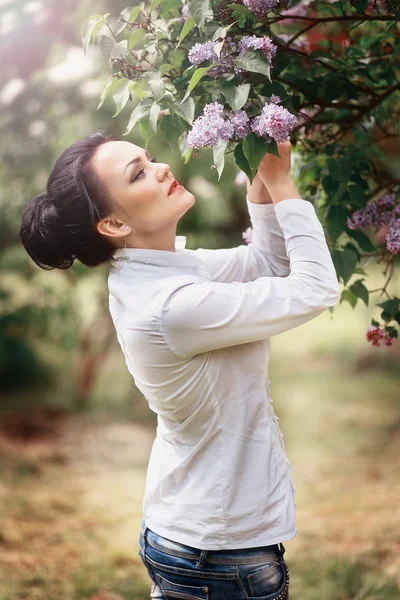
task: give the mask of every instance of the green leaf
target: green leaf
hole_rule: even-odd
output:
[[[346,248],[342,251],[338,250],[332,251],[332,259],[334,263],[338,277],[342,278],[345,285],[352,275],[357,264],[357,255],[354,251],[349,248]]]
[[[348,155],[343,157],[338,161],[340,166],[341,170],[346,182],[348,182],[351,176],[352,172],[352,162],[351,157],[352,156]]]
[[[126,55],[128,51],[128,40],[124,39],[117,43],[115,43],[108,58],[109,61],[113,58],[124,58]]]
[[[384,310],[381,314],[381,318],[385,321],[388,322],[390,321],[392,317],[390,313]]]
[[[218,182],[224,169],[225,159],[225,150],[228,142],[223,140],[219,140],[217,144],[213,148],[213,161],[218,173]]]
[[[246,49],[241,57],[234,59],[234,63],[239,67],[248,71],[253,72],[260,73],[266,75],[270,82],[271,80],[270,73],[270,64],[265,56],[261,50]]]
[[[360,254],[356,246],[351,242],[347,242],[345,246],[345,249],[349,249],[353,251],[357,256],[357,262],[360,258]]]
[[[114,87],[112,96],[117,108],[113,118],[118,115],[127,103],[130,97],[130,90],[134,87],[135,83],[130,80],[126,78],[122,78],[117,81]]]
[[[172,67],[172,65],[168,63],[164,63],[166,64],[162,64],[159,68],[159,71],[162,77],[163,76],[164,76],[166,72],[168,72]]]
[[[357,255],[354,251],[349,248],[345,248],[342,253],[343,275],[343,280],[345,284],[347,283],[353,273],[355,268],[357,264]]]
[[[352,230],[348,229],[348,235],[354,239],[363,251],[368,252],[374,252],[376,249],[371,241],[368,236],[364,233],[360,231],[356,230]]]
[[[128,7],[123,10],[120,14],[120,18],[122,18],[128,22],[135,22],[137,18],[140,14],[142,10],[142,4],[134,7]],[[121,22],[119,28],[116,30],[115,35],[119,34],[126,28],[127,24],[126,22]]]
[[[349,185],[347,189],[351,200],[357,207],[362,208],[365,206],[366,194],[364,189],[360,186],[356,184],[354,185]]]
[[[213,13],[210,7],[209,0],[188,0],[187,4],[189,9],[190,15],[194,18],[195,22],[201,31],[203,29],[205,24],[206,20],[213,20]]]
[[[182,4],[181,0],[162,0],[160,7],[159,12],[160,17],[165,19],[174,8],[181,8]]]
[[[357,14],[358,13],[365,13],[366,10],[368,6],[368,0],[355,0],[355,5]]]
[[[393,316],[399,311],[400,307],[400,301],[398,298],[394,298],[381,303],[379,303],[376,305],[384,309],[389,315]]]
[[[152,105],[150,110],[149,121],[153,131],[153,134],[155,134],[157,130],[157,122],[158,118],[161,108],[155,101]]]
[[[99,42],[98,47],[103,57],[105,65],[106,64],[107,64],[110,57],[116,44],[114,40],[112,39],[107,35],[102,35]]]
[[[233,111],[239,111],[244,105],[247,101],[250,89],[250,83],[245,83],[241,85],[237,86],[231,81],[223,80],[220,85],[220,91],[224,96],[228,104],[232,107]]]
[[[193,98],[189,96],[185,102],[180,103],[169,100],[166,101],[170,109],[184,120],[190,125],[193,124],[195,108],[195,104]]]
[[[212,36],[212,41],[215,41],[221,38],[225,39],[227,34],[229,30],[235,23],[234,22],[224,27],[225,26],[222,26],[217,28]]]
[[[183,124],[181,119],[177,115],[173,114],[171,115],[166,115],[162,117],[160,121],[159,128],[170,147],[174,149],[179,137],[183,133],[182,128]]]
[[[216,66],[215,62],[212,63],[212,64],[206,67],[204,67],[196,69],[192,76],[185,94],[182,100],[181,99],[181,104],[187,99],[190,93],[199,82],[207,73],[212,67]]]
[[[346,289],[342,291],[340,301],[340,305],[343,301],[347,300],[350,303],[353,308],[357,305],[358,297],[351,291],[352,290]]]
[[[188,161],[192,153],[193,149],[192,147],[188,145],[187,140],[187,132],[183,132],[185,133],[182,133],[178,141],[180,151],[181,155],[181,159],[182,157],[185,165]]]
[[[398,339],[398,332],[396,328],[392,326],[387,326],[386,329],[386,333],[391,337],[395,339]]]
[[[196,22],[192,16],[189,16],[186,20],[179,36],[179,42],[175,48],[175,49],[178,48],[181,43],[192,29],[196,26]]]
[[[102,106],[104,102],[107,97],[113,90],[118,80],[117,78],[112,75],[110,75],[104,88],[101,94],[97,108],[97,110]]]
[[[151,99],[145,99],[137,105],[132,112],[129,121],[127,128],[123,135],[127,135],[137,123],[140,120],[148,117],[152,103]]]
[[[347,219],[349,215],[348,209],[342,206],[330,205],[325,216],[325,223],[327,231],[331,238],[334,243],[343,232],[344,228],[346,228],[347,223]]]
[[[249,179],[251,184],[254,178],[251,171],[248,161],[243,152],[242,143],[238,143],[234,150],[234,157],[236,165],[244,172],[245,172]]]
[[[269,149],[269,145],[265,138],[260,137],[254,134],[255,133],[251,133],[245,137],[242,143],[243,152],[248,162],[250,169],[254,178],[256,174],[262,159],[268,150]]]
[[[166,91],[166,86],[164,81],[160,78],[156,78],[154,79],[150,79],[149,81],[149,85],[151,89],[153,95],[154,101],[159,102],[164,95]]]
[[[128,42],[128,50],[132,50],[146,35],[145,30],[142,28],[137,28],[137,29],[133,31],[129,37]]]
[[[86,55],[88,46],[98,32],[104,24],[111,13],[108,13],[104,15],[98,15],[100,14],[90,16],[84,23],[82,23],[80,32],[81,36],[81,40],[84,50],[85,57]]]
[[[239,4],[227,4],[226,6],[230,8],[235,12],[246,17],[247,18],[252,21],[257,21],[260,19],[254,13],[247,8]]]
[[[369,294],[368,290],[362,282],[364,280],[360,279],[355,282],[350,286],[350,290],[359,298],[364,302],[367,307],[368,307],[369,298]]]
[[[327,165],[329,173],[333,179],[337,180],[335,181],[343,182],[347,181],[347,178],[341,167],[340,163],[336,160],[330,157],[327,161]]]
[[[162,0],[151,0],[150,6],[149,9],[150,12],[154,10],[155,8],[161,4]]]

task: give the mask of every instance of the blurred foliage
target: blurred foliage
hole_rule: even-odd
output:
[[[67,382],[67,403],[82,408],[87,402],[110,343],[105,331],[99,353],[99,342],[95,336],[98,322],[106,320],[112,327],[108,314],[107,265],[92,270],[77,262],[66,272],[44,272],[33,263],[20,242],[18,234],[23,207],[33,197],[44,190],[51,169],[61,152],[78,139],[99,128],[122,137],[126,117],[122,114],[114,117],[115,109],[110,97],[97,111],[98,97],[108,77],[99,51],[90,48],[85,58],[80,39],[80,26],[93,12],[104,13],[107,3],[101,0],[68,0],[62,3],[46,0],[33,11],[35,3],[21,0],[3,7],[0,15],[2,63],[0,78],[0,355],[0,404],[6,409],[10,402],[9,391],[25,390],[30,402],[44,402],[47,394],[38,398],[31,390],[32,384],[59,387]],[[242,191],[233,183],[237,168],[229,164],[220,186],[213,184],[207,152],[194,163],[183,165],[177,151],[172,153],[162,136],[155,136],[150,148],[159,160],[169,162],[176,177],[185,185],[191,185],[199,201],[179,222],[177,235],[187,235],[187,248],[233,246],[243,242],[240,234],[249,224]],[[133,131],[125,140],[143,146],[140,134]],[[112,8],[119,14],[126,2],[115,0]]]

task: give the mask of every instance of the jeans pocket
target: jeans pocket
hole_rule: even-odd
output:
[[[289,583],[289,572],[285,561],[282,557],[279,561],[273,561],[257,566],[253,565],[249,570],[247,567],[244,575],[244,585],[249,599],[260,600],[287,600],[289,597],[288,593]]]
[[[175,583],[167,579],[159,573],[156,573],[157,583],[167,600],[209,600],[209,588],[206,586],[192,586]]]

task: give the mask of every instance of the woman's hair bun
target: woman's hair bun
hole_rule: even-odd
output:
[[[101,181],[91,165],[91,161],[99,145],[118,139],[114,136],[97,131],[71,145],[58,158],[50,174],[46,187],[47,193],[41,193],[28,202],[23,211],[20,229],[20,238],[27,252],[36,264],[46,270],[56,268],[65,269],[71,267],[76,258],[88,267],[95,267],[110,260],[115,249],[111,241],[98,231],[97,224],[100,219],[109,214],[113,200],[106,185]]]
[[[26,250],[36,264],[47,270],[55,268],[69,268],[73,263],[75,259],[71,252],[68,242],[67,232],[57,211],[56,207],[49,199],[47,193],[41,193],[33,198],[24,208],[22,215],[22,220],[19,234],[22,242]]]

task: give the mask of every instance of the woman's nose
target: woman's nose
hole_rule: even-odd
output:
[[[160,173],[163,178],[169,173],[171,169],[169,165],[165,163],[161,163]]]

